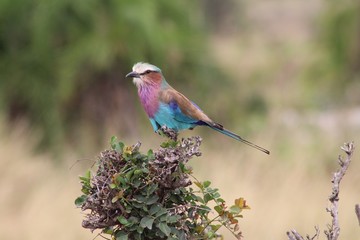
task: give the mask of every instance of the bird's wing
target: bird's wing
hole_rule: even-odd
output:
[[[159,100],[167,104],[172,108],[174,112],[174,119],[180,122],[191,123],[195,123],[202,120],[205,124],[209,124],[213,122],[197,105],[192,102],[182,94],[172,88],[170,88],[160,91]]]

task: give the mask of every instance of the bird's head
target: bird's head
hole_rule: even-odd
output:
[[[163,77],[160,69],[157,67],[148,63],[144,63],[140,62],[134,65],[131,72],[126,75],[126,77],[132,77],[134,83],[138,88],[145,85],[149,85],[160,84],[162,81]]]

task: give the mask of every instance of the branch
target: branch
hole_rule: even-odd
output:
[[[304,240],[304,238],[294,229],[289,232],[287,232],[288,239],[291,240]],[[318,239],[320,232],[318,227],[316,225],[315,227],[315,232],[314,236],[310,237],[309,235],[306,236],[306,240],[311,240]]]
[[[354,149],[353,142],[349,143],[345,143],[341,148],[347,155],[344,161],[342,156],[338,156],[338,162],[341,168],[333,174],[332,183],[333,185],[332,190],[332,194],[329,196],[330,206],[326,209],[330,214],[332,218],[332,223],[328,226],[328,230],[324,230],[328,240],[337,240],[340,233],[340,229],[338,215],[339,196],[340,188],[340,183],[347,170],[349,165],[350,165],[351,159]]]
[[[354,151],[354,147],[353,142],[349,143],[345,143],[341,148],[347,155],[345,161],[340,155],[338,158],[338,162],[340,166],[340,169],[336,171],[333,175],[332,181],[332,192],[329,197],[330,205],[325,211],[329,212],[332,218],[332,223],[328,225],[328,230],[325,230],[324,232],[328,240],[337,240],[340,233],[340,229],[338,215],[338,207],[340,187],[340,183],[346,172],[350,164],[352,155]],[[299,233],[294,230],[286,232],[289,240],[305,240]],[[312,238],[308,234],[306,237],[307,240],[312,240],[319,237],[320,232],[318,227],[315,227],[316,233]],[[360,208],[358,203],[355,207],[355,211],[360,225]]]
[[[292,229],[292,231],[291,229],[289,233],[289,231],[286,233],[288,237],[289,240],[304,240],[304,239],[296,230]]]

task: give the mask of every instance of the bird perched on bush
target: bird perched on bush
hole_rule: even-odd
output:
[[[132,77],[133,81],[137,88],[141,103],[148,116],[154,131],[157,132],[162,126],[166,126],[171,129],[177,132],[186,129],[192,129],[197,126],[207,126],[221,133],[233,138],[257,149],[269,155],[269,151],[257,145],[242,138],[236,134],[226,129],[220,124],[213,121],[193,102],[177,91],[168,84],[159,68],[148,63],[139,62],[134,65],[132,69],[133,71],[127,74],[126,77]]]

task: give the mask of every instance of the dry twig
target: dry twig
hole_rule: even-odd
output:
[[[353,142],[349,143],[345,143],[341,148],[348,156],[344,159],[339,154],[338,160],[339,166],[340,164],[340,169],[333,174],[332,183],[333,184],[332,189],[332,194],[329,196],[330,206],[326,209],[330,214],[332,218],[332,223],[328,226],[328,230],[324,231],[326,236],[328,240],[337,240],[340,233],[340,229],[338,215],[339,195],[340,187],[340,183],[347,170],[349,165],[350,165],[351,159],[354,149]]]
[[[290,229],[290,233],[288,230],[287,235],[289,240],[304,240],[304,239],[296,230],[292,229],[291,231]]]
[[[337,240],[340,233],[340,229],[338,215],[339,197],[340,187],[340,183],[346,172],[350,164],[352,155],[354,151],[354,146],[352,142],[350,143],[345,143],[341,148],[346,154],[346,158],[344,159],[340,155],[338,158],[338,162],[340,166],[340,169],[336,171],[333,175],[332,181],[332,192],[330,196],[329,195],[330,206],[325,209],[329,212],[331,216],[332,220],[331,224],[328,225],[328,229],[324,231],[325,235],[326,235],[328,240]],[[298,233],[294,229],[289,232],[288,230],[287,235],[289,240],[303,240],[304,238]],[[312,238],[308,234],[306,238],[308,240],[312,240],[319,237],[319,231],[318,227],[315,227],[316,233]],[[360,225],[360,208],[358,204],[355,207],[355,211]]]
[[[287,232],[288,239],[291,240],[304,240],[304,239],[297,231],[293,229],[293,230]],[[311,240],[318,239],[320,232],[319,228],[316,225],[315,227],[315,232],[314,236],[310,237],[309,235],[306,236],[306,240]]]

